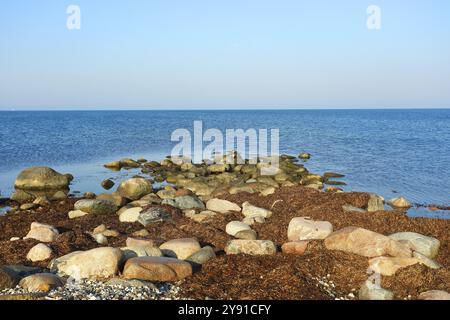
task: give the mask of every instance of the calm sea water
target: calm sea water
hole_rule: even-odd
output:
[[[305,151],[313,155],[306,165],[313,172],[337,171],[346,175],[346,190],[375,192],[388,198],[401,195],[416,203],[450,205],[450,110],[270,110],[258,111],[252,110],[228,111],[65,111],[43,112],[0,112],[0,189],[3,197],[12,193],[15,176],[26,166],[46,165],[64,173],[69,172],[76,175],[71,190],[101,192],[100,181],[105,178],[121,179],[136,172],[112,172],[102,167],[104,163],[124,157],[142,157],[158,160],[169,154],[175,143],[170,141],[171,132],[178,128],[192,129],[194,120],[202,120],[204,128],[217,128],[223,130],[230,128],[278,128],[280,132],[280,152],[296,154]]]

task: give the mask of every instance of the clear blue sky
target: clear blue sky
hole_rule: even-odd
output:
[[[397,107],[450,107],[450,0],[316,0],[312,1],[292,0],[87,0],[56,1],[52,0],[12,0],[0,2],[0,108],[139,108],[143,107],[166,108],[307,107],[350,108]],[[81,7],[81,30],[69,31],[66,27],[66,9],[71,3]],[[382,29],[378,31],[368,30],[366,8],[373,3],[382,9]]]

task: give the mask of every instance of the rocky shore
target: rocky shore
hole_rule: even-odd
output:
[[[234,162],[230,163],[220,156],[212,163],[193,164],[187,159],[165,159],[159,162],[142,159],[122,159],[104,165],[114,171],[140,168],[141,174],[117,183],[111,180],[99,181],[105,190],[103,194],[86,193],[76,197],[70,193],[70,183],[74,177],[45,167],[28,168],[18,175],[15,185],[16,192],[6,202],[12,209],[0,219],[0,299],[295,299],[345,300],[368,299],[450,299],[450,255],[449,240],[450,220],[408,217],[405,212],[411,205],[406,198],[400,197],[386,201],[378,195],[360,192],[342,192],[343,175],[331,171],[321,175],[310,173],[303,165],[311,155],[303,153],[297,157],[281,155],[279,167],[273,176],[261,176],[261,169],[270,166],[265,158],[252,165],[247,159],[242,165],[238,153],[232,153]]]

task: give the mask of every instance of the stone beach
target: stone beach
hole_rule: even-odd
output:
[[[261,169],[269,166],[266,158],[254,163],[237,161],[241,158],[235,151],[229,155],[235,161],[230,163],[224,156],[217,155],[215,161],[195,165],[188,159],[165,159],[161,161],[122,159],[105,164],[106,168],[116,171],[139,168],[141,173],[118,182],[99,181],[106,193],[96,195],[88,192],[81,196],[70,193],[70,182],[74,177],[46,167],[27,168],[17,176],[14,194],[4,202],[11,208],[0,220],[0,299],[96,300],[161,299],[316,299],[321,300],[390,299],[449,299],[450,285],[450,220],[407,217],[406,212],[412,204],[401,196],[388,200],[374,194],[361,192],[345,192],[334,186],[343,184],[341,173],[330,172],[320,175],[309,172],[304,165],[312,154],[302,153],[298,157],[281,155],[279,167],[273,176],[261,176]]]

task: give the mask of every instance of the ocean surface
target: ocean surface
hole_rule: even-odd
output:
[[[170,153],[176,142],[171,142],[171,133],[177,128],[187,128],[192,134],[194,121],[202,119],[204,130],[211,128],[224,129],[280,129],[280,152],[296,155],[304,151],[313,154],[306,166],[310,171],[321,174],[327,171],[334,171],[347,175],[342,180],[349,184],[343,188],[348,191],[368,191],[377,193],[388,199],[400,195],[404,196],[413,203],[424,204],[434,204],[450,206],[450,109],[442,110],[263,110],[165,111],[24,111],[0,112],[0,190],[2,198],[11,195],[15,178],[22,169],[32,166],[50,166],[63,173],[72,173],[75,177],[70,190],[82,192],[88,191],[104,192],[99,184],[105,177],[120,180],[137,172],[130,171],[113,172],[103,167],[104,163],[126,157],[136,158],[144,157],[150,160],[160,160]],[[448,211],[431,211],[424,209],[413,209],[409,215],[450,217]]]

